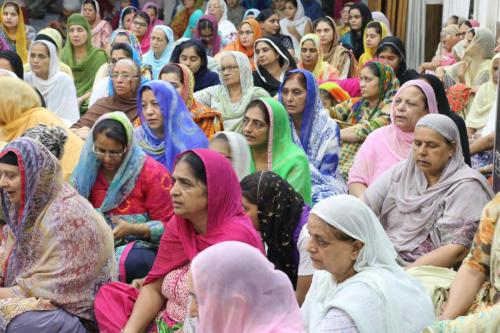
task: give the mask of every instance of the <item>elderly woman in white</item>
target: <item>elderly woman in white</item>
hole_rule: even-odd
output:
[[[337,332],[360,332],[409,333],[420,332],[428,325],[434,321],[433,303],[421,285],[396,264],[397,254],[374,213],[360,199],[347,195],[338,195],[321,201],[312,208],[307,227],[312,237],[307,247],[316,270],[311,287],[302,308],[306,332],[316,333]]]

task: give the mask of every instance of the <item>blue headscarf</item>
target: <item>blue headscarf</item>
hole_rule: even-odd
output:
[[[182,37],[185,38],[193,38],[194,36],[192,32],[196,27],[200,19],[204,14],[204,12],[200,9],[196,9],[191,15],[188,22],[188,25]]]
[[[135,35],[129,31],[124,29],[118,29],[114,31],[113,32],[110,37],[109,44],[112,45],[114,44],[115,40],[118,36],[119,35],[124,35],[128,36],[129,44],[132,48],[134,52],[133,53],[134,61],[135,61],[142,66],[141,59],[141,47],[139,42]]]
[[[300,133],[300,140],[305,151],[308,150],[313,128],[313,121],[316,115],[324,108],[320,98],[319,89],[314,75],[309,71],[301,69],[294,69],[296,70],[289,71],[282,82],[279,91],[279,101],[284,105],[282,97],[282,92],[284,84],[289,76],[295,73],[299,73],[303,74],[306,80],[307,96],[304,111],[302,117],[302,123]]]
[[[307,70],[299,69],[295,69],[287,73],[279,89],[279,100],[284,106],[282,93],[283,87],[289,76],[295,73],[300,73],[305,76],[307,94],[301,123],[300,136],[297,133],[291,116],[289,116],[289,120],[292,131],[292,138],[295,144],[303,149],[307,156],[310,165],[313,203],[316,203],[323,199],[333,195],[347,193],[347,189],[340,172],[339,164],[340,144],[340,129],[336,122],[330,118],[321,101],[318,84],[313,74]]]
[[[165,35],[167,40],[167,44],[159,59],[154,56],[154,52],[151,48],[143,57],[143,61],[144,65],[150,65],[152,69],[153,79],[157,80],[160,72],[163,67],[168,64],[171,57],[172,52],[174,48],[174,40],[175,42],[173,31],[170,27],[163,25],[156,25],[153,29],[153,31],[158,29],[162,30]]]
[[[129,195],[135,187],[146,160],[146,154],[137,144],[133,134],[133,125],[125,114],[119,111],[115,111],[101,116],[95,123],[89,135],[86,140],[80,156],[80,159],[70,178],[70,184],[78,191],[81,196],[88,199],[94,186],[101,163],[93,151],[94,141],[93,136],[93,132],[98,123],[106,119],[111,119],[117,121],[124,127],[127,137],[127,150],[121,164],[116,173],[107,191],[106,196],[100,207],[94,207],[103,215],[121,204]]]
[[[208,140],[204,133],[194,121],[191,113],[187,108],[182,98],[177,92],[173,86],[167,82],[159,80],[155,80],[147,83],[141,87],[137,103],[137,111],[143,125],[135,130],[135,135],[140,147],[150,156],[162,164],[166,166],[169,171],[172,172],[177,155],[189,149],[202,148],[208,148]],[[153,92],[159,105],[163,119],[164,138],[158,138],[149,127],[143,113],[142,104],[142,92],[146,89],[151,89]]]

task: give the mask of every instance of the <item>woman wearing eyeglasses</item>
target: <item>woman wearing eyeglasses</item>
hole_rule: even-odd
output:
[[[252,70],[255,70],[254,55],[254,42],[262,37],[262,32],[259,24],[256,20],[249,18],[251,19],[245,19],[239,26],[238,33],[238,37],[236,41],[228,45],[223,49],[226,51],[238,51],[245,54],[248,57],[252,67]]]
[[[164,166],[145,154],[135,141],[133,133],[133,126],[125,114],[121,112],[112,112],[98,118],[85,144],[79,161],[69,181],[83,197],[87,198],[96,210],[104,216],[107,222],[112,228],[115,241],[115,256],[119,270],[119,280],[128,283],[135,279],[144,278],[154,263],[157,250],[165,225],[173,214],[173,208],[170,195],[171,181],[170,174]]]
[[[250,102],[261,97],[270,97],[269,93],[265,90],[259,87],[255,87],[253,82],[252,71],[249,59],[245,54],[235,51],[228,51],[221,54],[220,61],[219,76],[222,84],[206,88],[194,94],[194,98],[200,103],[221,113],[223,118],[223,126],[226,131],[231,131],[242,132],[242,123],[246,108]]]
[[[112,80],[113,92],[112,96],[105,97],[98,99],[80,119],[72,127],[76,134],[80,136],[82,139],[86,139],[90,130],[98,118],[104,114],[115,111],[121,111],[125,113],[130,121],[135,121],[137,117],[137,92],[140,86],[141,69],[132,59],[121,59],[114,64],[110,73],[110,79]]]
[[[131,27],[134,34],[139,41],[140,42],[142,54],[145,54],[150,50],[151,34],[153,26],[151,24],[149,15],[143,11],[137,11],[134,15]]]

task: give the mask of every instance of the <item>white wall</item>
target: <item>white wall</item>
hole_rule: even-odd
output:
[[[496,34],[497,26],[497,22],[499,22],[500,14],[500,0],[475,0],[473,13],[474,17],[479,21],[481,26],[489,28],[493,33],[495,36]]]

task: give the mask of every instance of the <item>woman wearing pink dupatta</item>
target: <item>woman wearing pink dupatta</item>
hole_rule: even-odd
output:
[[[192,312],[194,306],[190,306],[190,315],[197,311],[198,323],[195,331],[206,333],[231,333],[235,332],[254,333],[297,333],[304,332],[302,318],[291,283],[287,275],[277,269],[256,249],[246,244],[239,242],[230,241],[220,243],[213,246],[196,256],[192,263],[190,292],[196,300],[193,304],[198,304],[197,310]]]
[[[162,238],[155,263],[147,277],[141,290],[119,282],[109,284],[101,288],[96,296],[95,313],[101,333],[109,333],[145,331],[153,332],[168,330],[175,331],[181,327],[185,317],[188,298],[187,283],[187,274],[191,260],[200,252],[217,243],[233,240],[246,243],[263,251],[263,245],[250,220],[243,212],[240,185],[229,161],[219,153],[204,149],[196,149],[185,152],[178,157],[173,174],[174,184],[171,191],[175,215],[168,223]]]
[[[141,49],[142,54],[146,54],[150,49],[151,35],[154,26],[151,22],[150,16],[147,12],[140,10],[135,13],[132,24],[132,31],[140,43]]]
[[[362,145],[356,156],[355,160],[350,170],[348,184],[350,194],[360,197],[371,183],[384,172],[399,162],[406,159],[408,157],[413,140],[413,134],[417,121],[422,117],[430,113],[438,113],[436,98],[432,87],[427,83],[421,80],[412,80],[405,83],[398,91],[392,102],[391,113],[391,124],[378,129],[370,134]]]

